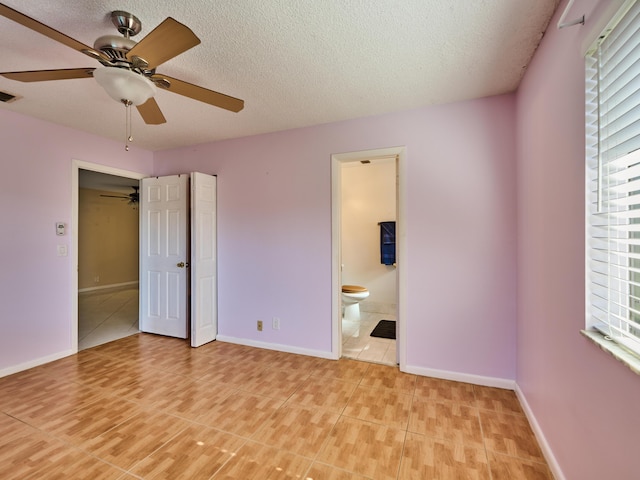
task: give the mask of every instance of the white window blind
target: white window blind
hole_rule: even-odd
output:
[[[587,238],[587,327],[596,329],[640,355],[640,2],[628,2],[626,13],[618,16],[617,23],[607,29],[596,45],[586,56],[586,70]]]

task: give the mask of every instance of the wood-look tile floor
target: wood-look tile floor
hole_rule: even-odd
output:
[[[0,479],[209,479],[220,480],[287,479],[310,480],[461,479],[484,480],[553,479],[514,392],[406,374],[394,367],[345,359],[334,361],[217,342],[193,350],[182,340],[143,334],[138,334],[83,351],[73,356],[0,379]]]

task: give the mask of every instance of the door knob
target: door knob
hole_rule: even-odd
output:
[[[183,268],[188,267],[188,263],[183,262],[179,262],[178,264],[177,262],[177,267],[179,268]]]

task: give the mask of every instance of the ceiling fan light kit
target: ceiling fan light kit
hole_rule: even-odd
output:
[[[93,75],[97,82],[107,93],[110,97],[119,102],[136,106],[141,105],[156,94],[157,90],[153,82],[144,76],[127,69],[121,68],[98,67],[93,71]]]
[[[151,125],[167,123],[154,97],[158,86],[167,91],[234,112],[242,110],[244,106],[243,100],[229,96],[173,78],[156,73],[155,69],[161,64],[199,44],[200,40],[189,28],[170,17],[166,19],[139,42],[130,39],[141,31],[141,22],[136,16],[124,11],[112,11],[111,16],[112,22],[123,36],[107,35],[99,37],[92,48],[28,16],[0,3],[0,15],[5,17],[99,61],[103,67],[13,72],[4,72],[0,74],[13,80],[28,82],[87,78],[94,77],[111,98],[124,104],[128,113],[131,105],[136,106],[145,123]],[[126,130],[130,130],[130,119]],[[127,138],[131,140],[129,132]]]

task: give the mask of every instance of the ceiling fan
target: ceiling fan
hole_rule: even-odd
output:
[[[218,107],[235,112],[242,110],[244,106],[243,100],[229,96],[156,72],[156,67],[199,44],[201,40],[187,27],[169,16],[139,42],[130,39],[141,31],[141,22],[136,16],[124,11],[112,11],[111,16],[112,21],[122,36],[108,35],[99,37],[92,48],[36,20],[0,3],[0,15],[5,17],[78,51],[100,62],[103,66],[95,68],[77,68],[0,73],[5,78],[26,82],[88,78],[94,77],[111,97],[127,106],[136,106],[146,124],[163,124],[166,120],[154,98],[156,87]]]
[[[139,187],[137,186],[132,186],[133,192],[127,195],[110,195],[100,194],[101,197],[105,197],[114,198],[124,199],[128,200],[128,204],[136,206],[139,202],[139,191],[138,193]]]

